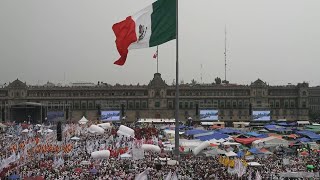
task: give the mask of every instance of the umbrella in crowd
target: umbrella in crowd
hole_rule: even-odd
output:
[[[97,174],[98,170],[96,169],[90,169],[90,173],[95,174]]]
[[[20,176],[16,174],[9,176],[9,180],[15,180],[20,179]]]
[[[82,169],[80,168],[75,168],[74,171],[78,173],[82,172]]]

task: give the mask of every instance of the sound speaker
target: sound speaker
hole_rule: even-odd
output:
[[[162,166],[161,164],[155,164],[155,169],[157,170],[161,170]]]
[[[100,103],[98,106],[97,104],[97,110],[99,118],[101,115],[101,108]]]
[[[251,117],[252,113],[252,104],[250,102],[249,107],[249,114]]]
[[[66,108],[66,120],[70,119],[69,118],[69,108]]]
[[[60,120],[57,125],[57,141],[62,141],[62,126]]]
[[[196,104],[196,114],[198,117],[199,113],[199,106],[200,105]]]
[[[125,115],[124,104],[121,104],[121,114],[123,118]]]
[[[2,108],[1,111],[2,120],[4,123],[5,119],[5,108]]]
[[[41,106],[42,110],[42,123],[45,122],[46,118],[46,113],[47,115],[46,111],[46,108],[42,107]]]

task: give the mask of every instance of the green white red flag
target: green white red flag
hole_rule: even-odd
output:
[[[158,0],[151,5],[143,9],[134,15],[128,17],[124,20],[118,23],[114,24],[112,28],[115,34],[116,38],[116,43],[117,49],[121,57],[113,63],[120,66],[125,64],[129,49],[137,49],[151,47],[159,45],[174,39],[176,38],[176,0]]]

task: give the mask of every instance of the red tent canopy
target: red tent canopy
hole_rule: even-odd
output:
[[[37,177],[27,177],[23,179],[25,180],[44,180],[44,177],[40,176],[35,176]]]
[[[252,137],[250,138],[234,138],[235,141],[245,145],[250,144],[254,141],[259,139],[261,138],[256,138]]]
[[[21,126],[23,129],[27,129],[31,124],[23,123],[22,122]]]

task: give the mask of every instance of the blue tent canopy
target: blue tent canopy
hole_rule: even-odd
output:
[[[229,128],[223,128],[225,129],[220,129],[219,132],[225,134],[242,134],[242,132],[241,131]]]
[[[239,151],[238,153],[237,151],[237,157],[241,157],[239,158],[244,157],[244,155],[245,155],[243,151]]]
[[[200,129],[194,129],[190,130],[185,131],[185,133],[184,134],[188,136],[193,135],[204,133],[208,132],[208,131]]]
[[[302,137],[304,138],[300,138],[296,140],[299,142],[308,142],[312,141],[308,138]]]
[[[290,129],[286,128],[282,126],[272,125],[266,125],[264,126],[267,130],[271,131],[280,132],[289,131],[293,131]]]
[[[252,149],[247,150],[253,154],[263,154],[259,149],[255,148],[250,148]]]
[[[277,124],[280,126],[296,126],[297,125],[294,121],[293,123],[282,122]]]
[[[246,133],[246,135],[253,136],[254,137],[258,137],[262,135],[263,134],[259,134],[255,132],[250,132]]]
[[[305,130],[301,131],[298,131],[295,133],[306,136],[313,140],[320,140],[320,135],[317,134],[311,131]]]
[[[214,139],[218,139],[216,140],[220,139],[224,139],[229,137],[228,135],[219,133],[214,133],[214,134],[202,136],[197,137],[197,139],[201,139],[199,140],[203,141]]]

